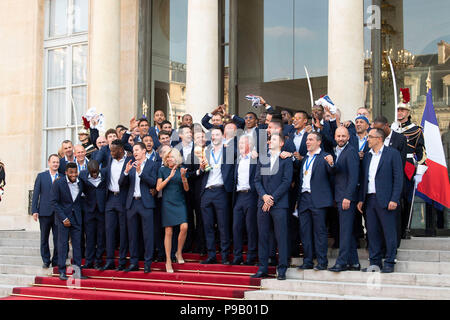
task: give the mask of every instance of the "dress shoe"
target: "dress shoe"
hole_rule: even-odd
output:
[[[355,264],[353,265],[348,265],[347,268],[349,271],[360,271],[361,269],[361,265],[359,264]]]
[[[111,263],[109,264],[105,264],[107,265],[103,266],[101,270],[115,270],[116,268],[114,264],[115,263]]]
[[[269,260],[268,265],[271,266],[277,266],[278,264],[276,260],[276,258],[269,258]]]
[[[217,264],[217,260],[214,258],[209,258],[201,262],[201,264]]]
[[[286,276],[285,273],[279,273],[277,276],[277,280],[286,280]]]
[[[144,273],[151,273],[151,269],[150,265],[145,265],[144,268]]]
[[[243,263],[243,259],[241,258],[239,259],[233,259],[232,264],[233,265],[239,265]]]
[[[319,264],[315,266],[314,269],[316,271],[320,271],[327,270],[327,266],[325,265],[321,265]]]
[[[53,267],[57,267],[58,266],[57,262],[52,262],[51,265]]]
[[[385,265],[384,266],[381,270],[381,273],[392,273],[394,272],[394,268],[393,266]]]
[[[267,278],[268,276],[268,274],[260,271],[258,271],[258,272],[252,275],[251,274],[251,278]]]
[[[89,263],[84,265],[80,268],[85,269],[93,269],[94,267],[93,263]]]
[[[200,249],[199,252],[200,256],[204,256],[208,254],[207,253],[206,249]]]
[[[222,265],[231,265],[231,262],[227,259],[223,259],[222,261]]]
[[[59,278],[60,280],[67,281],[68,279],[68,278],[65,272],[64,273],[60,273]]]
[[[376,265],[370,265],[369,267],[361,269],[362,272],[379,272],[381,268],[380,266]]]
[[[42,268],[47,269],[49,268],[50,264],[51,263],[43,263]]]
[[[297,267],[297,269],[302,270],[310,270],[314,268],[314,266],[312,265],[308,265],[302,264],[302,265]]]
[[[139,266],[134,264],[130,265],[127,269],[123,270],[126,272],[135,271],[139,271]]]
[[[125,271],[126,267],[126,266],[125,264],[121,264],[114,270],[117,271]]]
[[[335,264],[335,265],[327,270],[334,272],[339,272],[346,271],[348,270],[346,265]]]
[[[102,263],[95,263],[94,268],[96,270],[102,270]]]

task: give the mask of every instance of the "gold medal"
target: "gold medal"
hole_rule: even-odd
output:
[[[308,175],[308,170],[305,170],[304,176],[305,174],[305,176]]]
[[[219,169],[219,164],[215,164],[214,168],[217,169]]]

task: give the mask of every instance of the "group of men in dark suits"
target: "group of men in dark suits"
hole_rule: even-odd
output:
[[[300,269],[326,270],[328,266],[327,252],[328,246],[327,216],[330,208],[336,207],[339,219],[339,257],[330,271],[360,270],[357,248],[356,221],[361,212],[365,212],[371,267],[377,266],[384,272],[392,272],[394,268],[399,223],[397,209],[402,191],[404,158],[402,136],[390,131],[386,118],[378,117],[371,126],[366,116],[358,116],[355,124],[347,128],[334,119],[323,120],[323,106],[314,106],[312,123],[307,112],[298,110],[287,123],[262,99],[267,112],[266,121],[260,125],[256,113],[250,112],[243,117],[228,115],[222,105],[203,117],[202,125],[209,130],[206,135],[200,125],[192,124],[192,117],[177,130],[168,125],[163,112],[157,110],[154,115],[155,125],[150,127],[148,119],[130,120],[130,130],[108,130],[105,135],[107,145],[94,152],[84,168],[71,153],[66,140],[63,144],[66,157],[49,156],[49,170],[37,176],[32,210],[39,215],[42,234],[41,248],[44,265],[49,266],[48,235],[51,229],[56,230],[54,264],[57,258],[61,279],[65,278],[65,261],[67,254],[67,240],[70,233],[74,253],[74,265],[81,266],[81,238],[86,234],[85,268],[115,269],[114,254],[119,241],[119,258],[117,270],[137,271],[139,256],[145,256],[144,272],[151,272],[151,263],[164,255],[161,221],[161,195],[155,191],[157,173],[162,164],[162,157],[171,148],[177,148],[182,156],[190,187],[186,194],[189,229],[185,250],[208,254],[204,264],[216,264],[216,244],[220,247],[221,263],[255,265],[259,259],[259,269],[252,277],[267,277],[269,265],[276,265],[276,254],[278,250],[278,280],[285,279],[290,257],[302,244],[304,257]],[[244,262],[243,247],[247,241],[247,255]],[[106,248],[106,264],[102,266],[102,255]],[[232,248],[234,256],[232,261],[227,260]],[[131,264],[126,268],[128,250]],[[384,146],[386,138],[390,139],[388,145]]]

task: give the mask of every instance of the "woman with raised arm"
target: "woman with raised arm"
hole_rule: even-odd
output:
[[[178,243],[176,255],[177,262],[181,264],[184,263],[182,255],[182,251],[186,238],[188,225],[187,222],[187,210],[185,196],[184,192],[190,191],[186,174],[187,169],[180,167],[182,163],[183,159],[179,151],[173,148],[164,155],[163,162],[164,166],[159,169],[157,184],[156,189],[158,192],[163,190],[162,197],[162,225],[165,229],[165,236],[164,243],[166,255],[166,271],[170,273],[174,272],[172,267],[171,254],[172,239],[174,226],[180,226],[180,232],[178,238]]]

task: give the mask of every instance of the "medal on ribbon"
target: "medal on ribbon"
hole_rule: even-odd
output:
[[[311,166],[311,164],[314,160],[317,155],[316,153],[311,159],[310,161],[307,160],[311,157],[308,157],[306,160],[306,169],[304,174],[305,176],[308,175],[308,171],[310,166]]]

